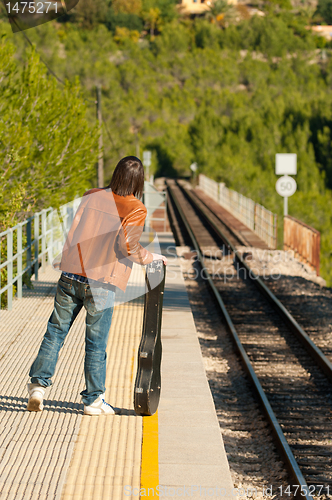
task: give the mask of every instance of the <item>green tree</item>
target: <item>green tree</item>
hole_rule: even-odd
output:
[[[177,18],[178,18],[178,14],[176,8],[177,0],[142,0],[142,8],[143,12],[148,12],[152,8],[159,9],[161,19],[163,23],[168,23],[172,21]]]
[[[3,226],[14,223],[32,209],[37,210],[51,206],[57,207],[80,194],[89,187],[94,175],[94,168],[96,157],[98,132],[96,128],[91,128],[86,121],[86,106],[81,96],[79,83],[67,84],[60,90],[55,79],[47,76],[45,68],[39,61],[39,57],[32,51],[24,68],[20,69],[14,57],[14,47],[3,40],[0,46],[0,157],[2,188],[0,215]],[[8,214],[12,215],[8,221]]]
[[[206,19],[207,19],[214,24],[219,27],[225,27],[227,22],[227,15],[230,19],[231,14],[234,9],[226,0],[216,0],[211,2],[208,9],[205,14]]]
[[[160,29],[161,23],[161,13],[159,9],[157,8],[151,8],[147,11],[143,12],[143,20],[144,18],[146,28],[148,29],[150,33],[151,39],[153,39],[155,32],[156,29]]]
[[[141,11],[142,7],[142,1],[140,0],[112,0],[112,7],[115,13],[124,12],[122,13],[134,14],[139,15]]]
[[[74,20],[79,23],[82,27],[90,29],[95,25],[99,23],[105,22],[105,18],[107,13],[108,8],[105,0],[85,0],[79,2],[75,8],[69,14],[68,18]]]
[[[325,22],[325,23],[329,25],[332,24],[332,0],[318,0],[316,12],[315,15],[320,15]]]
[[[105,20],[105,24],[110,31],[115,32],[117,28],[126,28],[129,30],[135,30],[140,33],[143,29],[144,23],[141,17],[135,14],[131,13],[123,12],[121,11],[117,13],[111,7],[106,14]]]

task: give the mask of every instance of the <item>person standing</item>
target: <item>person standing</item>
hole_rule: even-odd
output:
[[[144,169],[140,159],[131,155],[120,160],[115,169],[109,186],[105,188],[94,188],[84,194],[68,234],[58,265],[62,273],[58,281],[54,304],[54,309],[48,321],[47,329],[40,346],[38,354],[29,371],[30,382],[28,386],[29,399],[27,407],[27,411],[42,411],[45,391],[52,383],[51,379],[54,373],[59,353],[70,328],[83,306],[86,310],[85,352],[84,367],[86,387],[81,393],[85,415],[107,415],[114,414],[113,406],[105,402],[106,348],[112,318],[116,288],[125,291],[134,261],[142,266],[161,259],[166,265],[167,259],[162,255],[151,253],[140,245],[139,240],[142,233],[147,211],[141,200],[144,186]]]

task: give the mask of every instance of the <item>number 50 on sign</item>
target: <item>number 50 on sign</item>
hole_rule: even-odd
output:
[[[284,175],[277,180],[276,185],[276,190],[278,194],[284,197],[289,197],[293,195],[296,192],[297,186],[295,179],[287,175]]]

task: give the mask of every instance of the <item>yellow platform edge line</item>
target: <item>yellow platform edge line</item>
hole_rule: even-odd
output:
[[[159,441],[158,438],[158,410],[154,415],[143,417],[142,455],[141,468],[141,494],[143,497],[154,498],[159,498],[157,487],[159,484],[159,471],[158,448]]]
[[[159,442],[158,437],[158,410],[154,415],[143,417],[142,449],[141,468],[141,496],[152,498],[159,498],[157,487],[159,484],[159,469],[158,446]],[[152,242],[154,238],[154,234],[150,230],[149,235],[149,241]]]

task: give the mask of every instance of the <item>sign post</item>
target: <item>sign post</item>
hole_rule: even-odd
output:
[[[276,190],[278,194],[284,197],[284,216],[288,215],[288,198],[293,195],[296,191],[297,187],[296,181],[289,175],[296,175],[297,171],[297,154],[276,154],[276,162],[275,171],[276,175],[282,175],[276,183]]]
[[[287,175],[283,175],[285,176],[280,177],[276,183],[276,190],[278,194],[284,197],[284,216],[288,215],[288,198],[293,195],[296,191],[297,187],[296,181],[291,177]]]
[[[196,162],[195,162],[191,164],[190,167],[190,168],[193,173],[193,178],[195,181],[196,175],[196,173],[198,166]]]

